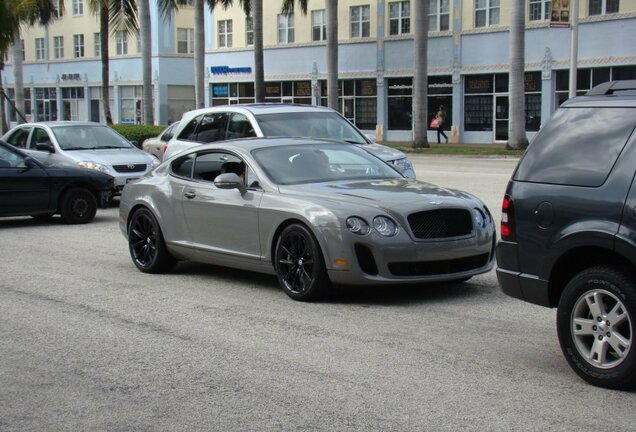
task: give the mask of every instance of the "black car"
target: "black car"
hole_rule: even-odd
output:
[[[46,165],[39,162],[1,140],[0,143],[0,217],[29,215],[38,218],[47,218],[59,213],[65,223],[74,224],[89,223],[94,217],[98,207],[106,207],[112,198],[114,187],[114,178],[110,175],[93,170],[60,165]]]
[[[585,380],[595,385],[611,388],[632,388],[636,384],[636,81],[617,81],[599,85],[583,96],[566,101],[535,138],[520,161],[508,185],[503,202],[500,242],[497,247],[498,279],[504,293],[531,303],[549,307],[557,307],[557,331],[562,350],[571,367]]]

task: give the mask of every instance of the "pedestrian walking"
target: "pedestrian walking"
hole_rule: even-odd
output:
[[[447,116],[446,111],[444,105],[440,105],[436,114],[435,119],[437,119],[437,143],[440,144],[441,142],[441,136],[445,137],[445,142],[448,143],[448,139],[447,135],[443,131],[444,126]]]

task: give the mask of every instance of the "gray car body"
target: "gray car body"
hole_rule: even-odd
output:
[[[467,193],[445,188],[403,177],[364,181],[345,180],[297,185],[278,185],[273,183],[252,156],[251,151],[266,146],[310,143],[315,140],[285,138],[281,139],[254,139],[236,140],[200,146],[183,154],[222,149],[243,159],[257,177],[260,187],[247,189],[243,194],[237,189],[218,189],[213,183],[181,178],[171,174],[171,163],[177,158],[167,161],[147,176],[125,188],[120,201],[120,230],[127,236],[129,218],[140,206],[151,210],[160,225],[168,250],[178,259],[209,263],[267,273],[275,273],[272,257],[278,234],[289,222],[300,222],[310,229],[319,243],[330,279],[334,283],[355,285],[362,284],[408,283],[458,280],[492,270],[494,263],[494,225],[491,217],[487,217],[484,226],[474,226],[470,235],[434,240],[415,240],[406,218],[410,213],[432,209],[449,208],[478,209],[489,215],[483,203],[477,198]],[[468,271],[428,276],[394,276],[387,268],[388,262],[444,261],[477,255],[489,253],[486,265]],[[365,236],[355,234],[346,229],[346,218],[354,215],[370,220],[379,215],[388,216],[399,224],[398,233],[393,237],[384,237],[373,230]],[[354,249],[357,243],[363,243],[373,252],[379,272],[371,276],[360,269]],[[348,265],[340,266],[335,263],[335,258],[347,260]],[[185,199],[186,192],[196,193],[196,199]]]
[[[200,143],[178,139],[179,134],[191,121],[202,114],[219,113],[239,113],[247,117],[250,122],[256,137],[265,137],[256,116],[266,114],[295,113],[299,112],[334,113],[341,117],[346,122],[359,134],[360,138],[365,144],[360,144],[365,149],[383,160],[395,165],[399,161],[408,161],[407,155],[397,149],[373,142],[354,125],[349,122],[336,111],[326,107],[309,105],[282,104],[276,103],[262,103],[258,104],[242,104],[212,107],[195,110],[184,113],[178,127],[174,131],[162,158],[167,159],[176,154],[200,144]],[[415,173],[409,160],[404,173],[407,177],[416,178]],[[315,138],[310,135],[306,137]]]
[[[90,162],[102,164],[108,168],[108,174],[114,177],[116,189],[120,189],[129,181],[141,177],[156,166],[156,158],[130,144],[130,148],[112,149],[80,150],[62,150],[53,131],[56,127],[79,126],[85,126],[106,127],[98,123],[65,121],[51,122],[28,123],[16,126],[1,138],[6,141],[19,129],[30,129],[26,148],[20,149],[41,162],[54,165],[64,164],[76,166],[78,162]],[[54,148],[53,152],[38,150],[32,144],[32,135],[35,128],[40,128],[46,131]],[[144,171],[124,173],[114,170],[113,165],[130,165],[146,164]]]

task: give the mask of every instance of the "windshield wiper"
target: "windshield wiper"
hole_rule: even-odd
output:
[[[113,146],[107,145],[109,146],[97,146],[92,148],[95,149],[115,149],[126,148],[128,147],[117,146]]]
[[[353,140],[346,139],[348,140],[342,140],[345,142],[353,144],[369,144],[366,142],[361,142]]]
[[[80,147],[63,147],[65,148],[61,148],[66,151],[67,150],[92,150],[92,148]]]

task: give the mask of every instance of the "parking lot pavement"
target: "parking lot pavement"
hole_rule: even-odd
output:
[[[138,272],[129,258],[126,242],[119,231],[117,206],[98,212],[95,222],[81,226],[62,225],[57,217],[48,223],[20,217],[0,220],[0,430],[211,430],[218,431],[345,430],[349,431],[494,430],[632,430],[636,420],[636,394],[598,389],[585,384],[569,369],[557,343],[554,311],[507,298],[498,289],[494,272],[471,279],[469,283],[403,287],[340,289],[330,300],[320,303],[294,303],[279,289],[275,277],[195,264],[179,264],[171,275],[149,275]],[[426,157],[413,156],[419,179],[472,192],[484,200],[495,218],[499,218],[501,199],[515,160]]]

